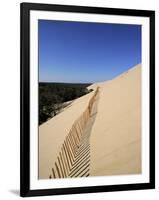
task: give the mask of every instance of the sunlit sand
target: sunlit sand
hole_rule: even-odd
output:
[[[89,89],[93,89],[94,91],[75,100],[59,114],[46,122],[39,127],[39,179],[74,177],[101,176],[110,175],[133,174],[141,173],[141,65],[137,65],[128,71],[109,81],[94,84],[88,87]]]

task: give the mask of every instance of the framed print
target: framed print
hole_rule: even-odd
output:
[[[146,189],[155,188],[155,12],[147,10],[137,10],[110,8],[74,6],[68,5],[57,5],[26,3],[21,3],[21,10],[21,156],[20,193],[23,197],[28,196],[99,192]]]

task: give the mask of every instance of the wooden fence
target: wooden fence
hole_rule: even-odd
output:
[[[89,119],[91,115],[92,108],[96,97],[99,91],[99,88],[97,88],[94,94],[90,100],[86,109],[78,119],[73,124],[71,129],[65,139],[63,143],[60,151],[50,173],[49,178],[56,178],[77,177],[85,177],[89,176],[90,155],[90,146],[89,141],[90,133],[85,133],[84,130]]]

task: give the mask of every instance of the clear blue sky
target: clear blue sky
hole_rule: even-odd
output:
[[[78,83],[83,82],[97,82],[112,79],[137,64],[141,62],[141,25],[108,24],[102,23],[73,22],[46,20],[39,20],[38,28],[39,40],[39,81],[50,82],[74,82]]]

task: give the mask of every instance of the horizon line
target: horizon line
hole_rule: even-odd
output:
[[[143,63],[141,62],[139,63],[134,65],[127,70],[122,72],[111,79],[97,81],[93,82],[95,81],[91,82],[68,82],[58,81],[60,82],[54,81],[37,81],[40,83],[58,83],[73,84],[92,84],[96,83],[109,81],[115,79],[119,76],[131,70],[137,66]]]

